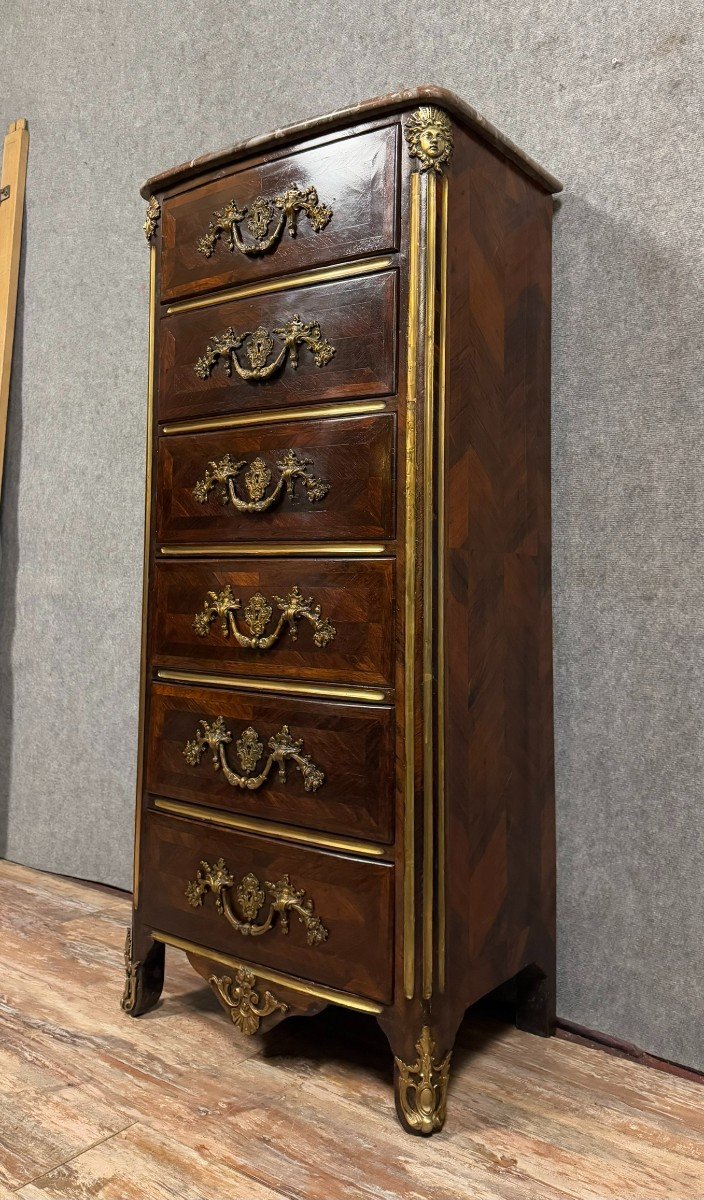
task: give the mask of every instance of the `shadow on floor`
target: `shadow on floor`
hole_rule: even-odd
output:
[[[321,1063],[352,1067],[389,1084],[393,1076],[393,1057],[387,1040],[374,1017],[331,1005],[318,1014],[311,1016],[291,1016],[258,1038],[260,1057],[267,1061],[294,1059],[304,1063],[312,1070]],[[499,1039],[513,1019],[512,1006],[490,998],[468,1010],[459,1029],[453,1053],[453,1069],[461,1068]],[[178,996],[178,1006],[195,1013],[222,1012],[221,1006],[209,988],[198,988]]]

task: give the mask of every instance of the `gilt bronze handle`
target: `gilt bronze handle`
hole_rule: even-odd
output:
[[[193,489],[193,494],[198,503],[206,503],[211,490],[216,484],[220,486],[220,497],[224,505],[230,502],[239,513],[258,513],[268,510],[279,500],[285,489],[291,503],[296,503],[296,483],[300,480],[310,503],[323,499],[329,491],[329,484],[311,473],[308,469],[312,464],[312,460],[298,457],[290,448],[275,463],[280,475],[272,491],[266,495],[273,474],[262,458],[257,457],[248,465],[246,460],[234,461],[228,452],[221,460],[209,462],[203,478],[197,481]],[[248,499],[244,499],[236,493],[235,481],[245,467],[249,467],[242,477]]]
[[[265,881],[263,886],[253,873],[246,874],[238,884],[221,857],[212,867],[206,860],[201,862],[194,881],[188,883],[185,894],[190,905],[195,908],[201,907],[208,891],[213,894],[217,911],[243,936],[261,936],[270,930],[278,917],[280,931],[287,935],[289,928],[289,912],[294,912],[305,929],[308,945],[316,946],[328,938],[328,930],[314,913],[312,899],[304,899],[306,891],[295,889],[287,874],[274,883]],[[239,914],[234,907],[230,896],[233,891]],[[267,901],[268,908],[262,919],[258,919]]]
[[[208,379],[219,360],[223,359],[226,376],[231,377],[233,368],[244,381],[266,381],[285,366],[287,357],[293,369],[298,368],[298,348],[302,345],[312,354],[318,368],[326,365],[334,356],[335,348],[321,336],[319,322],[304,323],[298,314],[294,314],[292,319],[273,331],[283,344],[273,359],[269,361],[275,348],[274,340],[267,329],[261,326],[254,330],[239,334],[230,326],[223,334],[214,336],[207,345],[205,354],[198,359],[194,366],[195,373],[202,379]],[[242,347],[250,366],[244,365],[236,353]]]
[[[299,620],[304,619],[313,627],[313,639],[317,647],[325,647],[336,635],[336,628],[322,615],[320,605],[314,605],[312,597],[305,598],[295,584],[286,597],[273,596],[281,615],[273,632],[265,633],[273,613],[273,607],[259,591],[251,597],[244,608],[239,597],[234,597],[230,584],[218,593],[211,590],[203,603],[203,610],[195,615],[194,627],[199,636],[205,637],[209,632],[214,619],[219,617],[222,633],[226,638],[231,633],[241,648],[265,651],[269,649],[277,642],[286,626],[292,641],[297,640]],[[238,626],[235,614],[241,611],[250,633],[243,633]]]
[[[246,790],[257,790],[265,783],[275,763],[282,783],[286,781],[286,761],[292,761],[303,777],[305,791],[315,792],[325,782],[325,775],[312,761],[308,755],[301,753],[303,741],[292,737],[287,724],[268,740],[269,753],[263,768],[255,775],[251,774],[262,757],[264,747],[256,730],[251,726],[246,729],[234,745],[241,765],[242,774],[233,770],[228,761],[225,747],[232,742],[232,733],[226,728],[224,718],[219,716],[210,724],[204,720],[200,721],[194,739],[187,742],[183,752],[188,764],[195,767],[199,764],[207,746],[212,753],[212,763],[216,771],[222,769],[224,777],[231,786]]]
[[[206,233],[198,242],[198,250],[207,258],[211,257],[221,236],[226,238],[226,244],[231,252],[238,251],[247,257],[257,257],[275,249],[285,228],[291,237],[296,237],[299,214],[305,214],[314,232],[321,232],[333,217],[333,210],[320,202],[315,187],[301,189],[295,184],[290,190],[270,198],[258,197],[251,205],[239,208],[235,199],[213,214]],[[242,236],[240,226],[244,222],[252,241],[245,241]]]

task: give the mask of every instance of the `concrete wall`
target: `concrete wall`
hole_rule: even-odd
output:
[[[0,848],[19,862],[128,887],[130,882],[139,642],[148,263],[138,186],[148,174],[236,140],[397,88],[432,81],[458,91],[567,183],[555,224],[554,481],[556,710],[560,862],[560,1014],[674,1059],[704,1068],[704,965],[702,659],[704,620],[702,335],[701,92],[702,21],[700,0],[630,0],[410,5],[272,3],[234,7],[203,0],[38,3],[14,0],[0,22],[0,119],[28,116],[31,130],[26,239],[2,519],[2,620],[0,648]]]

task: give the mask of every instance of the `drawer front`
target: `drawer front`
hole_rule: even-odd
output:
[[[340,400],[391,394],[395,389],[396,335],[396,272],[392,270],[365,278],[351,279],[225,303],[196,311],[173,314],[160,322],[158,414],[160,420],[219,415],[239,411],[311,403],[334,398]]]
[[[393,840],[394,755],[392,707],[234,693],[225,690],[155,684],[152,690],[147,786],[150,793],[197,805],[356,838],[387,843]],[[295,757],[291,752],[279,751],[279,762],[271,761],[271,738],[279,749],[286,744],[285,728],[294,743],[302,742]],[[231,738],[220,745],[220,737]]]
[[[227,177],[164,201],[162,219],[162,299],[173,300],[229,285],[235,285],[346,259],[389,252],[398,248],[395,193],[398,129],[392,126],[305,150],[255,168],[241,169]]]
[[[142,888],[141,918],[153,928],[254,962],[383,1002],[392,999],[392,965],[393,867],[229,830],[222,830],[151,812],[147,817],[141,852],[141,873],[150,886]],[[296,909],[310,903],[310,914]],[[272,902],[279,904],[281,911],[272,911]],[[287,918],[289,930],[287,935],[282,917]]]
[[[394,564],[392,559],[360,560],[312,560],[279,558],[160,562],[156,565],[152,608],[154,659],[158,666],[238,675],[391,686],[393,682],[394,604]]]
[[[386,415],[317,421],[283,422],[275,425],[162,438],[159,442],[157,536],[161,542],[258,541],[267,537],[302,540],[313,538],[386,539],[394,537],[394,471],[395,415]]]

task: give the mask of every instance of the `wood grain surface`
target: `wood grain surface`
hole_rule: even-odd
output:
[[[165,437],[158,444],[157,539],[162,542],[257,541],[268,537],[293,540],[350,538],[357,541],[394,538],[394,484],[395,414],[388,413],[379,416],[281,422],[271,427],[263,424],[247,428]],[[310,473],[325,483],[326,494],[310,502],[300,481],[295,481],[291,494],[284,488],[268,511],[242,513],[231,502],[223,503],[222,488],[213,486],[204,502],[197,500],[193,488],[205,476],[209,464],[229,454],[231,461],[248,464],[232,485],[238,500],[250,499],[241,478],[251,463],[260,457],[273,477],[265,495],[272,496],[282,474],[276,463],[291,449],[300,461],[308,460]]]
[[[218,304],[195,312],[180,312],[160,321],[159,356],[158,420],[227,415],[234,412],[284,407],[327,400],[351,400],[392,394],[395,387],[396,331],[396,271],[392,269],[368,278],[350,279]],[[207,379],[199,378],[194,369],[197,360],[205,354],[210,341],[232,327],[238,335],[264,326],[271,333],[298,315],[304,323],[319,323],[321,336],[336,349],[333,359],[319,367],[310,351],[300,348],[297,368],[288,361],[267,381],[243,380],[234,369],[229,377],[221,360],[215,365]],[[275,339],[271,362],[281,349],[283,339]],[[247,366],[246,350],[241,361]]]
[[[148,812],[141,857],[142,880],[149,879],[140,911],[142,925],[239,957],[247,954],[251,962],[384,1003],[391,1000],[393,963],[392,946],[393,866],[261,836],[208,826],[199,822]],[[303,891],[328,932],[326,940],[310,946],[301,922],[291,912],[287,934],[279,919],[265,935],[250,939],[232,927],[217,909],[212,895],[207,896],[200,907],[193,908],[186,896],[186,886],[193,881],[203,859],[213,866],[222,858],[237,881],[252,873],[262,884],[289,876],[292,886]]]
[[[152,793],[190,803],[373,841],[391,842],[393,838],[393,710],[389,706],[365,705],[332,705],[326,701],[231,692],[218,689],[159,685],[153,687],[151,715],[152,724],[147,786]],[[301,773],[290,763],[283,782],[275,769],[259,790],[232,788],[220,770],[214,771],[209,752],[195,768],[187,763],[183,753],[186,742],[193,738],[201,720],[212,721],[222,715],[234,741],[227,747],[229,761],[238,768],[236,741],[250,725],[258,731],[263,746],[286,724],[292,736],[303,741],[302,749],[325,774],[325,781],[316,791],[306,791]]]
[[[212,289],[240,284],[353,257],[371,256],[396,249],[397,241],[395,189],[399,131],[396,125],[350,135],[340,148],[340,142],[309,146],[242,170],[166,200],[163,211],[163,300],[181,298]],[[215,213],[234,199],[241,211],[258,200],[271,199],[293,188],[317,188],[319,202],[332,208],[332,216],[324,229],[316,232],[302,212],[299,217],[294,238],[285,229],[276,244],[264,255],[248,256],[229,248],[225,234],[219,239],[211,256],[205,258],[197,247]],[[244,222],[241,227],[243,239],[251,244],[252,238]],[[270,227],[276,225],[277,210]]]
[[[704,1109],[700,1085],[557,1039],[542,1040],[470,1014],[460,1030],[454,1057],[450,1112],[442,1139],[411,1139],[393,1122],[389,1049],[373,1018],[329,1008],[317,1017],[287,1020],[260,1041],[239,1035],[182,954],[170,951],[164,999],[153,1013],[134,1021],[119,1010],[124,928],[130,917],[129,897],[0,862],[0,953],[2,980],[0,1059],[0,1200],[380,1200],[663,1200],[701,1200],[704,1195]]]
[[[262,559],[157,562],[154,578],[152,612],[153,662],[160,667],[232,675],[254,674],[259,677],[393,687],[393,658],[395,619],[394,588],[395,565],[393,559],[303,560]],[[332,625],[333,634],[316,646],[314,625],[304,618],[295,623],[294,634],[286,623],[275,642],[266,649],[240,645],[229,623],[224,634],[221,617],[214,616],[206,633],[198,631],[193,619],[212,603],[211,592],[221,596],[227,587],[242,606],[231,615],[239,635],[252,639],[253,631],[247,622],[247,607],[252,598],[263,596],[272,612],[260,636],[269,637],[276,631],[284,605],[295,587],[304,598],[320,608],[320,619]]]
[[[542,998],[543,1022],[549,1027],[554,1005],[554,936],[555,884],[550,545],[550,336],[552,200],[476,140],[459,139],[451,165],[449,207],[450,242],[456,249],[448,266],[449,318],[445,446],[447,463],[445,597],[447,720],[446,731],[448,926],[451,984],[469,1004],[531,963],[548,981]]]

